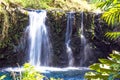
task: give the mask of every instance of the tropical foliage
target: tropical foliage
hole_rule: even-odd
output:
[[[7,3],[11,5],[9,6],[16,6],[14,5],[20,6],[24,8],[38,9],[42,8],[45,9],[43,8],[47,9],[45,8],[50,8],[50,3],[52,3],[52,0],[2,0],[2,2],[6,2]]]
[[[22,80],[41,80],[46,76],[44,76],[38,72],[36,71],[34,67],[27,63],[25,64],[24,65],[24,73],[23,71],[22,76],[20,76]]]
[[[98,3],[98,7],[99,7],[103,10],[105,11],[103,15],[102,16],[103,19],[110,25],[110,24],[114,25],[120,22],[120,1],[118,0],[102,0],[104,1],[100,0],[102,1],[99,5]]]
[[[107,25],[118,26],[120,25],[120,0],[99,0],[101,1],[98,5],[97,7],[101,8],[104,12],[105,11],[102,16],[102,18],[109,24]],[[120,32],[108,32],[104,35],[112,39],[116,39],[120,36]]]
[[[120,35],[120,32],[107,32],[105,35],[106,37],[112,40],[116,40]]]
[[[25,63],[24,66],[23,70],[24,68],[24,70],[20,76],[19,80],[44,80],[42,79],[49,80],[62,80],[60,78],[56,79],[54,78],[50,78],[50,79],[43,75],[39,72],[37,72],[33,66],[28,63]]]
[[[95,79],[102,80],[109,80],[120,79],[120,53],[119,53],[115,51],[114,52],[114,53],[109,55],[111,56],[107,58],[109,59],[100,59],[98,60],[102,63],[96,63],[90,66],[90,69],[93,70],[95,71],[91,71],[87,73],[86,72],[85,78],[87,78],[89,80],[97,80]]]
[[[96,63],[90,66],[90,69],[94,71],[91,71],[87,73],[86,73],[85,77],[89,80],[97,80],[95,79],[102,80],[109,80],[120,79],[120,53],[119,53],[115,51],[114,52],[114,53],[109,55],[111,56],[107,58],[109,59],[99,59],[100,63]],[[102,14],[102,18],[108,23],[108,25],[116,26],[120,25],[120,0],[98,0],[102,2],[98,4],[98,7],[102,9],[105,12]],[[108,32],[104,35],[107,37],[111,39],[116,39],[120,36],[120,32]]]
[[[2,0],[2,2],[5,2],[9,4],[10,2],[11,5],[9,6],[18,5],[16,6],[21,6],[22,8],[29,9],[40,9],[55,10],[62,10],[60,9],[67,11],[71,10],[78,11],[83,10],[87,11],[91,10],[91,8],[89,4],[88,4],[86,0]]]

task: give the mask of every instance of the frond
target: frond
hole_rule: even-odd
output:
[[[107,32],[105,35],[106,37],[112,40],[114,40],[120,37],[120,32]]]
[[[102,18],[109,24],[107,25],[112,25],[120,23],[120,1],[118,0],[99,0],[101,1],[98,5],[97,7],[99,7],[105,11],[102,16]]]
[[[93,70],[95,71],[90,71],[85,74],[85,78],[89,80],[109,80],[120,79],[120,71],[119,73],[120,69],[120,53],[116,51],[114,51],[114,53],[109,55],[111,56],[107,59],[99,59],[100,63],[96,63],[92,64],[89,68],[91,69],[89,70]]]
[[[102,17],[108,24],[109,25],[113,25],[118,22],[119,24],[120,20],[120,7],[116,7],[118,8],[115,7],[113,8],[112,8],[105,12],[104,13],[102,16]]]
[[[102,8],[100,9],[106,10],[110,8],[119,1],[113,0],[99,0],[100,3],[98,3],[97,7]]]

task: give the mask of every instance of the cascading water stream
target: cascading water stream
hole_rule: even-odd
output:
[[[73,66],[74,65],[74,61],[72,49],[71,49],[70,45],[72,32],[72,28],[74,19],[74,13],[73,12],[69,12],[67,16],[67,24],[66,33],[65,42],[66,48],[66,52],[68,55],[68,59],[69,63],[68,61],[68,66]]]
[[[29,14],[29,25],[26,30],[30,33],[27,34],[29,34],[28,38],[29,44],[29,52],[28,50],[29,54],[29,63],[35,66],[49,66],[51,62],[51,58],[52,52],[51,45],[49,39],[48,32],[45,24],[46,16],[46,11],[42,10],[40,11],[30,11]]]
[[[85,63],[84,63],[86,59],[86,48],[85,48],[87,43],[86,40],[85,36],[84,35],[84,23],[83,25],[84,14],[85,13],[81,12],[81,36],[80,34],[81,40],[81,51],[80,52],[82,57],[81,58],[80,62],[80,66],[84,66]]]

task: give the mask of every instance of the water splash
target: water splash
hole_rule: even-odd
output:
[[[29,42],[29,53],[28,51],[29,55],[29,63],[35,66],[49,66],[51,62],[51,57],[52,53],[51,46],[49,39],[48,32],[45,24],[46,18],[46,11],[42,10],[44,11],[40,10],[42,11],[30,11],[29,14],[29,25],[26,30],[28,30],[29,34],[28,40]]]
[[[69,12],[67,16],[68,16],[67,19],[67,24],[66,33],[65,42],[66,48],[66,52],[68,55],[68,62],[69,60],[68,64],[69,62],[68,66],[73,66],[74,65],[74,61],[72,49],[71,50],[70,44],[72,32],[72,28],[74,19],[74,13],[73,12]]]

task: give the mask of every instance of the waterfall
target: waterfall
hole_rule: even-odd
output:
[[[86,43],[86,39],[84,35],[84,31],[83,18],[83,11],[81,14],[81,36],[80,34],[81,40],[81,46],[83,46],[83,49],[85,47]]]
[[[69,12],[67,15],[67,24],[66,33],[65,42],[66,48],[66,52],[68,56],[68,66],[73,66],[74,65],[74,61],[73,54],[70,44],[71,41],[72,29],[74,18],[74,13],[73,12]]]
[[[28,36],[29,34],[28,38],[29,44],[28,42],[29,46],[29,52],[28,50],[29,56],[29,63],[35,66],[49,66],[52,60],[51,59],[52,52],[51,45],[49,39],[48,32],[45,24],[46,18],[46,11],[42,10],[40,11],[30,11],[29,14],[29,25],[26,30],[28,31]]]
[[[81,52],[80,50],[81,55],[80,66],[83,66],[86,59],[86,51],[87,51],[85,47],[86,47],[87,41],[86,43],[86,39],[84,35],[84,27],[83,20],[84,22],[83,18],[84,20],[84,14],[85,13],[81,12],[81,36],[80,34],[81,40],[81,50],[80,48]]]
[[[84,14],[85,13],[81,12],[81,36],[80,34],[81,40],[81,46],[80,51],[81,49],[80,54],[81,57],[80,62],[80,66],[83,66],[81,67],[85,66],[84,67],[87,66],[91,63],[94,58],[91,56],[95,56],[93,55],[94,53],[93,54],[92,49],[90,45],[87,41],[88,41],[86,38],[84,32],[85,34],[84,29]]]

